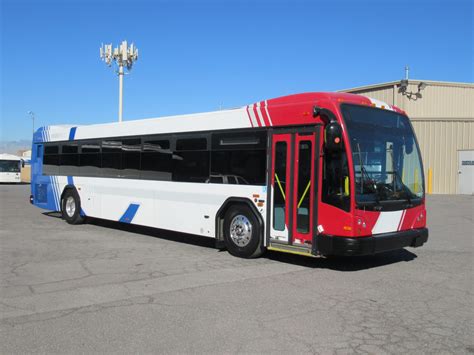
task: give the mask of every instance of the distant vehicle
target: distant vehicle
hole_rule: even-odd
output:
[[[243,177],[235,175],[234,175],[233,175],[211,174],[209,178],[205,181],[208,183],[229,184],[240,185],[249,185],[249,184]]]
[[[71,224],[82,223],[87,216],[199,235],[214,238],[233,255],[247,258],[260,256],[266,249],[311,256],[344,255],[367,255],[407,247],[419,247],[427,241],[426,217],[423,170],[419,148],[409,119],[401,109],[363,96],[338,93],[305,93],[267,100],[231,110],[85,126],[53,126],[40,128],[33,136],[31,202],[38,207],[61,212],[64,219]]]
[[[14,155],[8,154],[0,154],[0,183],[21,183],[21,175],[22,159]]]

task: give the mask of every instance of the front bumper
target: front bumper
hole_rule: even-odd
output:
[[[319,254],[326,255],[339,255],[343,256],[364,255],[371,255],[387,251],[399,249],[406,247],[421,247],[428,239],[428,228],[422,228],[404,231],[379,234],[374,236],[353,238],[324,235],[320,235],[316,236],[316,245]]]

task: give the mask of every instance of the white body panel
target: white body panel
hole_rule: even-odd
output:
[[[399,228],[403,221],[404,209],[399,211],[381,212],[372,230],[372,234],[376,234],[392,232],[396,232]]]
[[[80,196],[82,209],[87,216],[119,221],[131,204],[139,205],[138,209],[130,223],[135,224],[171,230],[210,237],[215,237],[215,217],[219,209],[230,196],[246,198],[253,202],[253,194],[260,194],[260,200],[266,199],[266,186],[214,184],[199,184],[176,182],[105,178],[74,177],[74,184]],[[62,192],[67,183],[67,176],[58,176],[53,179],[57,183],[56,190]],[[266,216],[266,207],[256,207],[264,221]]]

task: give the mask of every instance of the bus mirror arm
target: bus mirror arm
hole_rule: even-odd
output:
[[[337,122],[336,116],[334,114],[331,110],[324,108],[319,107],[314,105],[313,110],[313,117],[315,118],[319,116],[324,123],[327,124],[331,122]]]
[[[325,125],[324,134],[324,140],[326,149],[334,152],[343,150],[342,137],[342,130],[341,126],[337,121],[336,117],[331,110],[314,106],[313,109],[313,117],[319,116]]]

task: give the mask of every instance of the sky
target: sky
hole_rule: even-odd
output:
[[[473,2],[469,0],[411,0],[257,1],[185,1],[57,0],[53,1],[0,0],[1,44],[0,141],[31,140],[32,124],[28,110],[35,113],[35,126],[62,124],[81,125],[116,121],[118,113],[118,80],[113,67],[109,68],[100,60],[99,49],[102,43],[117,45],[123,40],[135,43],[139,50],[139,59],[124,80],[124,120],[210,111],[241,106],[265,99],[296,93],[315,91],[330,91],[402,79],[405,65],[410,65],[410,78],[443,81],[473,82]]]

